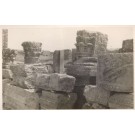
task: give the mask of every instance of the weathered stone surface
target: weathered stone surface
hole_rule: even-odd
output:
[[[38,88],[46,90],[50,90],[49,84],[50,82],[50,74],[37,74],[36,80],[36,84],[35,82],[37,88],[40,89]]]
[[[77,98],[76,94],[74,93],[65,94],[61,93],[63,94],[59,93],[56,93],[48,91],[42,91],[42,95],[40,99],[40,105],[41,109],[72,109]]]
[[[47,65],[39,63],[40,64],[28,64],[30,65],[26,64],[12,64],[10,67],[11,70],[14,76],[21,76],[26,77],[30,75],[32,75],[38,73],[51,73],[52,71],[52,69],[51,65]]]
[[[94,63],[92,64],[97,63],[97,57],[83,57],[79,59],[74,62],[75,64],[86,63]]]
[[[121,68],[119,68],[113,71],[108,72],[106,76],[104,78],[105,81],[103,82],[101,82],[100,87],[101,87],[106,90],[120,92],[133,92],[133,65],[131,64],[124,66]]]
[[[68,74],[62,74],[54,73],[56,74],[52,74],[51,73],[50,78],[49,86],[51,90],[60,91],[68,92],[72,92],[74,87],[75,81],[75,77],[67,75]]]
[[[92,106],[93,109],[106,109],[106,107],[97,103],[93,103]]]
[[[93,109],[92,104],[86,103],[85,103],[82,108],[83,109]]]
[[[56,50],[55,52],[54,50],[53,57],[53,64],[54,72],[57,73],[64,73],[65,71],[64,64],[69,61],[67,60],[64,60],[64,57],[66,59],[67,56],[65,56],[65,51],[63,50]]]
[[[10,69],[2,69],[2,78],[5,79],[11,79],[12,77],[12,73]]]
[[[76,42],[78,42],[74,45],[76,45],[77,49],[76,55],[77,59],[81,57],[90,57],[94,56],[94,57],[98,55],[105,54],[106,52],[106,50],[108,38],[106,34],[103,34],[99,32],[88,32],[84,30],[81,30],[77,32]]]
[[[25,58],[24,56],[25,62],[25,63],[30,64],[39,62],[38,61],[39,57],[41,53],[41,49],[42,43],[38,42],[23,42],[22,45],[24,50]]]
[[[36,79],[36,87],[39,88],[43,89],[43,90],[58,91],[68,92],[72,92],[74,87],[75,82],[75,78],[71,76],[65,74],[61,74],[56,73],[52,74],[39,74]]]
[[[97,75],[97,83],[99,87],[103,87],[106,90],[122,92],[133,92],[133,54],[129,53],[121,53],[123,54],[117,53],[112,53],[114,54],[110,54],[104,55],[99,57],[98,61],[98,65],[97,70],[98,68]]]
[[[4,86],[3,95],[3,104],[4,102],[5,106],[8,106],[5,108],[16,109],[22,109],[20,110],[27,109],[39,109],[39,97],[37,93],[36,94],[34,89],[25,89],[11,85],[6,83]]]
[[[75,65],[68,65],[70,66],[67,65],[66,73],[69,75],[76,76],[88,76],[90,74],[91,66],[87,66],[74,64]]]
[[[9,79],[2,79],[2,86],[3,92],[2,90],[3,94],[5,90],[7,84],[11,82],[11,80]]]
[[[25,89],[34,89],[35,87],[36,79],[36,75],[31,75],[27,77],[17,76],[13,76],[13,80],[12,83],[13,85],[18,86]]]
[[[125,94],[121,93],[117,93],[113,95],[109,98],[109,107],[112,109],[133,109],[134,105],[133,104],[134,100],[133,99],[133,94]]]
[[[98,86],[87,85],[86,87],[85,85],[84,94],[84,95],[88,103],[99,103],[99,104],[107,106],[108,101],[110,94],[110,92],[97,87]]]
[[[122,53],[129,52],[133,52],[133,39],[127,39],[129,40],[124,40],[122,44],[122,48],[118,51]]]

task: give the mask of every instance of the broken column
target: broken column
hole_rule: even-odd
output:
[[[77,49],[72,51],[72,56],[73,60],[72,63],[68,63],[65,65],[66,71],[67,74],[70,75],[74,76],[76,79],[74,91],[78,94],[78,100],[76,106],[76,108],[82,108],[83,105],[86,101],[84,96],[83,93],[85,85],[96,85],[97,64],[97,56],[100,54],[105,54],[106,52],[107,42],[108,40],[107,35],[103,34],[99,32],[88,32],[84,30],[77,31],[76,44],[75,43],[76,48]]]
[[[40,55],[41,53],[41,49],[42,43],[38,42],[23,42],[22,44],[24,51],[25,55],[24,59],[26,64],[28,64],[37,63]]]
[[[48,65],[37,63],[38,62],[38,58],[40,54],[41,50],[41,43],[27,42],[25,42],[21,45],[23,45],[25,53],[25,63],[23,64],[12,64],[11,63],[10,68],[12,72],[12,80],[11,82],[3,83],[4,85],[3,99],[4,107],[7,109],[39,109],[39,96],[37,92],[38,91],[35,86],[35,83],[37,74],[46,73],[50,73],[50,71],[48,67]]]
[[[64,74],[52,73],[54,74],[40,74],[37,76],[36,87],[41,90],[42,90],[42,94],[40,98],[40,108],[43,109],[73,109],[75,102],[77,98],[76,93],[73,93],[73,90],[75,82],[75,78],[71,76]]]

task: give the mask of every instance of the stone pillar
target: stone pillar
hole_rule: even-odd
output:
[[[120,49],[119,50],[120,53],[133,52],[133,39],[127,39],[129,40],[124,40],[122,44],[122,48]]]
[[[77,59],[81,58],[82,57],[97,57],[99,55],[104,54],[106,53],[106,49],[107,45],[108,37],[106,34],[103,34],[99,32],[88,32],[84,30],[81,30],[77,32],[76,42],[75,46],[76,44],[76,55]]]
[[[8,47],[8,29],[3,29],[2,32],[2,39],[3,49],[7,49]]]
[[[57,73],[64,73],[65,69],[64,68],[64,50],[56,50],[55,52],[54,50],[53,59],[53,64],[54,72]]]
[[[24,51],[25,57],[24,55],[25,62],[26,64],[30,64],[37,63],[40,55],[41,53],[41,49],[42,43],[38,42],[23,42],[22,44]]]

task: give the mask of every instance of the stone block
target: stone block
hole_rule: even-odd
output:
[[[87,85],[86,87],[85,85],[84,94],[84,95],[88,103],[98,103],[102,105],[107,106],[110,95],[110,92],[103,89],[96,87],[98,86]]]
[[[37,74],[36,81],[35,85],[36,83],[36,88],[46,90],[50,90],[49,84],[50,82],[50,74]]]
[[[4,86],[3,97],[3,104],[4,102],[5,106],[8,106],[5,108],[9,108],[10,106],[10,109],[21,109],[19,110],[28,109],[39,109],[39,96],[37,93],[36,94],[34,89],[25,89],[15,86],[9,84],[5,84]]]
[[[25,89],[33,89],[37,87],[35,87],[36,79],[36,75],[32,75],[27,77],[17,76],[13,76],[13,81],[11,83],[16,86],[18,86]]]
[[[75,77],[67,75],[68,74],[61,74],[55,73],[50,75],[50,79],[49,86],[51,90],[59,91],[68,92],[72,92],[75,84]]]
[[[74,93],[70,93],[66,94],[62,93],[58,93],[47,91],[42,91],[42,95],[40,99],[40,105],[41,109],[72,109],[77,98],[76,94]]]
[[[85,103],[82,108],[83,109],[93,109],[91,104],[87,103]]]
[[[68,92],[72,92],[74,87],[75,82],[75,78],[71,76],[65,74],[61,74],[55,73],[53,74],[41,74],[37,75],[36,82],[36,87],[39,88],[44,89],[42,90],[57,91]]]
[[[129,64],[125,66],[124,66],[113,71],[108,71],[107,75],[105,76],[104,77],[104,81],[100,83],[100,87],[101,87],[106,90],[120,92],[133,92],[133,64]]]
[[[48,68],[48,65],[47,65],[40,63],[38,64],[12,64],[10,67],[11,70],[14,76],[20,76],[25,77],[38,73],[50,73],[51,67]]]
[[[2,69],[2,78],[5,79],[11,79],[12,77],[12,73],[10,69]]]
[[[111,91],[124,92],[133,92],[133,54],[129,53],[124,53],[120,54],[114,53],[113,54],[109,54],[99,57],[98,61],[97,74],[97,83],[99,87],[103,87],[103,89]]]
[[[104,55],[100,55],[98,58],[97,74],[97,83],[102,81],[104,80],[104,76],[108,74],[110,71],[114,71],[118,69],[118,68],[122,68],[122,67],[127,65],[129,64],[133,64],[133,54],[131,53],[111,53]]]
[[[118,93],[117,93],[113,95],[109,98],[109,107],[112,109],[133,109],[134,105],[133,102],[134,104],[133,95],[133,94]]]

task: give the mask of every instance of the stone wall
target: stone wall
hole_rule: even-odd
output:
[[[53,65],[46,63],[41,63],[37,62],[41,52],[40,43],[26,42],[24,42],[23,45],[25,53],[25,59],[24,63],[12,64],[9,65],[9,68],[5,69],[3,69],[3,108],[6,109],[24,110],[24,109],[28,110],[28,109],[32,110],[39,109],[73,109],[75,103],[77,99],[77,95],[73,92],[75,81],[75,77],[64,74],[62,74],[54,73]],[[66,53],[65,57],[67,61],[69,57],[68,52],[66,49]],[[63,54],[60,58],[60,62],[64,57],[64,53],[61,54]],[[60,67],[60,72],[61,70],[61,65]],[[59,61],[54,61],[57,62]]]
[[[98,57],[97,80],[97,85],[95,86],[89,85],[85,86],[84,95],[86,98],[88,104],[89,102],[89,107],[92,108],[93,104],[97,104],[97,109],[99,108],[122,109],[129,109],[133,108],[133,54],[131,53],[109,53],[111,54],[102,55]]]

